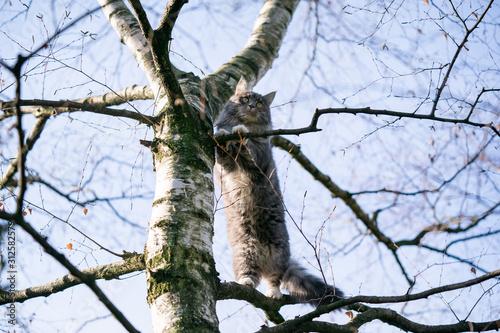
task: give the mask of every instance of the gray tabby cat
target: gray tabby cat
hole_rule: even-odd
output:
[[[304,268],[290,258],[289,236],[286,227],[282,198],[269,138],[253,138],[227,142],[216,148],[217,163],[216,176],[220,185],[224,202],[228,229],[229,242],[233,250],[233,268],[236,281],[241,284],[257,287],[262,277],[267,285],[266,297],[282,298],[280,286],[288,290],[295,301],[321,305],[327,304],[340,299],[343,295],[341,291],[327,284],[321,279],[307,273]],[[270,107],[275,95],[275,91],[263,96],[249,90],[246,80],[241,78],[234,94],[223,108],[216,123],[216,136],[233,133],[259,132],[272,129]]]

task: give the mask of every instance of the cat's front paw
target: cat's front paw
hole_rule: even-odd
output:
[[[265,296],[277,299],[281,299],[283,296],[279,288],[268,288],[266,291]]]
[[[219,129],[215,134],[216,137],[224,135],[226,135],[230,134],[227,130],[221,129]]]
[[[247,133],[249,132],[248,128],[244,125],[237,125],[232,128],[232,132],[235,133]]]
[[[215,136],[216,138],[222,136],[230,134],[231,133],[224,129],[219,129],[215,134]],[[223,146],[221,146],[224,150],[228,151],[231,143],[231,141],[227,141],[223,143]]]
[[[243,285],[247,285],[252,287],[255,288],[255,284],[252,279],[248,277],[244,277],[244,278],[239,279],[238,283]]]
[[[238,133],[242,134],[243,133],[247,133],[249,132],[248,128],[244,125],[237,125],[232,128],[232,133]],[[247,138],[243,138],[242,141],[243,144],[246,145],[248,140]]]

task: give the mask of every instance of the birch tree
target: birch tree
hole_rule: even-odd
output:
[[[398,3],[353,5],[318,1],[270,0],[262,3],[247,41],[231,59],[207,73],[191,62],[197,74],[177,68],[171,58],[180,57],[190,63],[190,54],[176,52],[174,33],[180,16],[200,18],[189,6],[211,8],[212,4],[192,4],[185,0],[150,3],[137,0],[99,0],[95,8],[85,8],[78,17],[66,6],[61,19],[37,16],[45,32],[29,45],[2,32],[17,47],[17,58],[2,57],[1,124],[2,151],[1,209],[3,239],[2,286],[1,301],[5,308],[7,329],[24,327],[19,313],[20,305],[84,284],[127,332],[138,332],[137,326],[96,281],[117,279],[133,272],[144,272],[153,332],[220,332],[224,317],[215,304],[232,300],[244,301],[264,314],[260,332],[349,332],[368,327],[377,319],[392,328],[415,332],[485,331],[499,328],[498,310],[470,320],[475,307],[499,309],[493,296],[498,288],[498,176],[498,79],[498,43],[487,44],[499,27],[494,19],[499,9],[495,1],[471,3],[449,1],[445,4],[423,3],[424,9]],[[268,299],[256,289],[220,280],[214,252],[214,216],[223,206],[213,184],[214,146],[228,140],[259,136],[271,137],[279,159],[288,159],[289,168],[278,162],[282,181],[297,174],[312,179],[329,201],[321,201],[329,207],[318,224],[307,224],[307,190],[285,191],[285,204],[290,227],[306,245],[308,261],[329,284],[335,272],[335,283],[349,295],[344,300],[297,315],[285,315],[291,299]],[[113,251],[97,225],[107,225],[107,216],[92,215],[95,203],[106,205],[121,223],[137,233],[142,223],[130,219],[113,201],[135,202],[143,197],[132,190],[141,180],[132,161],[131,174],[122,177],[131,189],[129,193],[118,193],[107,182],[108,174],[118,174],[127,161],[92,160],[94,138],[86,148],[77,183],[47,181],[34,155],[58,149],[67,142],[52,140],[52,149],[37,144],[57,121],[80,122],[103,129],[107,118],[146,129],[142,138],[134,138],[134,145],[152,154],[150,169],[156,172],[152,193],[144,195],[151,208],[143,254],[135,252],[120,235],[122,248]],[[242,76],[255,87],[278,61],[296,69],[296,92],[281,100],[289,110],[292,125],[264,133],[235,134],[214,138],[212,125]],[[348,155],[374,147],[383,160],[365,153],[349,167],[354,175],[361,159],[373,182],[346,181],[327,164],[315,163],[305,136],[323,153],[325,146],[316,139],[330,128],[339,128],[330,120],[351,115],[366,115],[355,123],[368,126],[340,152]],[[84,49],[95,41],[93,22],[101,18],[132,57],[147,83],[112,88],[108,77],[120,76],[119,72],[89,75],[83,69]],[[384,296],[372,289],[365,297],[360,285],[340,278],[342,269],[331,263],[333,252],[348,256],[350,261],[363,262],[362,242],[370,242],[381,254],[378,263],[390,262],[389,275],[395,275],[403,286],[396,295]],[[56,67],[75,72],[106,91],[61,100],[49,99],[45,87],[39,92],[28,84],[33,75],[57,75]],[[444,40],[452,41],[446,52],[404,73],[401,63],[411,67],[415,54],[392,40],[393,29],[403,36],[410,36],[404,25],[413,26],[413,33],[434,35],[427,22],[436,27]],[[39,285],[19,285],[22,275],[30,272],[29,266],[20,268],[23,250],[16,235],[30,235],[29,241],[65,268],[65,272]],[[374,65],[356,63],[381,74],[374,82],[352,83],[349,93],[336,87],[346,84],[341,62],[327,68],[345,47],[345,37],[368,49]],[[423,262],[429,267],[449,259],[471,275],[445,279],[435,286],[409,256],[421,257],[419,250],[437,256]],[[416,321],[404,308],[437,295],[456,318],[452,321]],[[449,140],[427,133],[428,147],[402,134],[397,154],[389,148],[390,129],[405,128],[414,134],[423,120],[431,131],[449,134]],[[335,24],[345,18],[363,13],[376,15],[379,22],[369,28]],[[366,104],[364,92],[370,91],[370,101],[399,98],[406,109],[392,109]],[[56,223],[80,236],[79,242],[59,238],[45,230]],[[314,88],[307,113],[297,114],[295,103],[307,86]],[[465,294],[474,288],[461,313],[447,299],[446,292]],[[406,149],[429,149],[427,161],[413,162]],[[283,44],[294,23],[306,38],[291,40],[284,52]],[[69,211],[44,201],[47,190],[69,207]],[[78,65],[70,65],[61,52],[79,48],[83,50],[70,59]],[[59,48],[58,40],[75,32],[81,36]],[[345,231],[343,246],[334,244],[335,233],[332,229]],[[327,315],[339,309],[344,322],[332,322]],[[111,239],[118,230],[110,223],[102,233]],[[76,222],[93,216],[94,230]],[[382,178],[396,166],[400,167],[395,180]],[[93,252],[115,258],[101,265]],[[318,102],[320,93],[328,96],[330,105],[324,107]],[[54,89],[54,95],[67,86],[86,86],[75,81]],[[76,245],[84,258],[79,262],[72,260]],[[452,251],[457,243],[467,243],[470,250]],[[414,81],[403,90],[399,84],[408,76]],[[116,50],[102,50],[110,58],[119,57]],[[47,29],[49,19],[57,21],[54,31]],[[254,8],[247,3],[234,2],[234,7]],[[4,22],[14,24],[22,11]],[[404,8],[419,18],[406,19]],[[464,153],[455,161],[446,159],[458,152]],[[183,36],[201,35],[204,31],[191,31]],[[117,142],[111,155],[125,146]],[[484,66],[473,60],[484,58]]]

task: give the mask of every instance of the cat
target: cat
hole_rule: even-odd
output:
[[[233,251],[233,268],[236,282],[256,288],[262,277],[267,285],[266,296],[278,299],[282,298],[280,286],[287,290],[294,301],[316,305],[322,305],[331,303],[342,298],[342,292],[334,287],[326,284],[324,280],[309,274],[295,261],[291,259],[289,237],[285,222],[285,215],[275,163],[272,156],[270,138],[252,138],[221,143],[216,149],[216,177],[221,189],[225,208],[229,243]],[[272,129],[270,106],[275,96],[275,91],[263,96],[249,90],[246,80],[242,77],[237,85],[235,93],[224,106],[215,124],[217,136],[232,133],[260,132]]]

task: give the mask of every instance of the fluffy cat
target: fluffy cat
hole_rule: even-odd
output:
[[[217,163],[216,168],[216,176],[220,186],[225,207],[229,242],[233,251],[233,268],[236,282],[256,288],[262,277],[267,285],[266,297],[282,298],[280,286],[287,290],[295,301],[317,305],[324,305],[340,299],[343,295],[341,291],[327,284],[321,279],[307,273],[305,269],[290,258],[289,236],[286,227],[282,198],[269,138],[252,138],[243,140],[229,141],[216,148]],[[270,107],[275,95],[275,91],[263,96],[249,90],[246,80],[241,78],[234,94],[225,105],[216,123],[216,136],[237,132],[259,132],[272,129]]]

